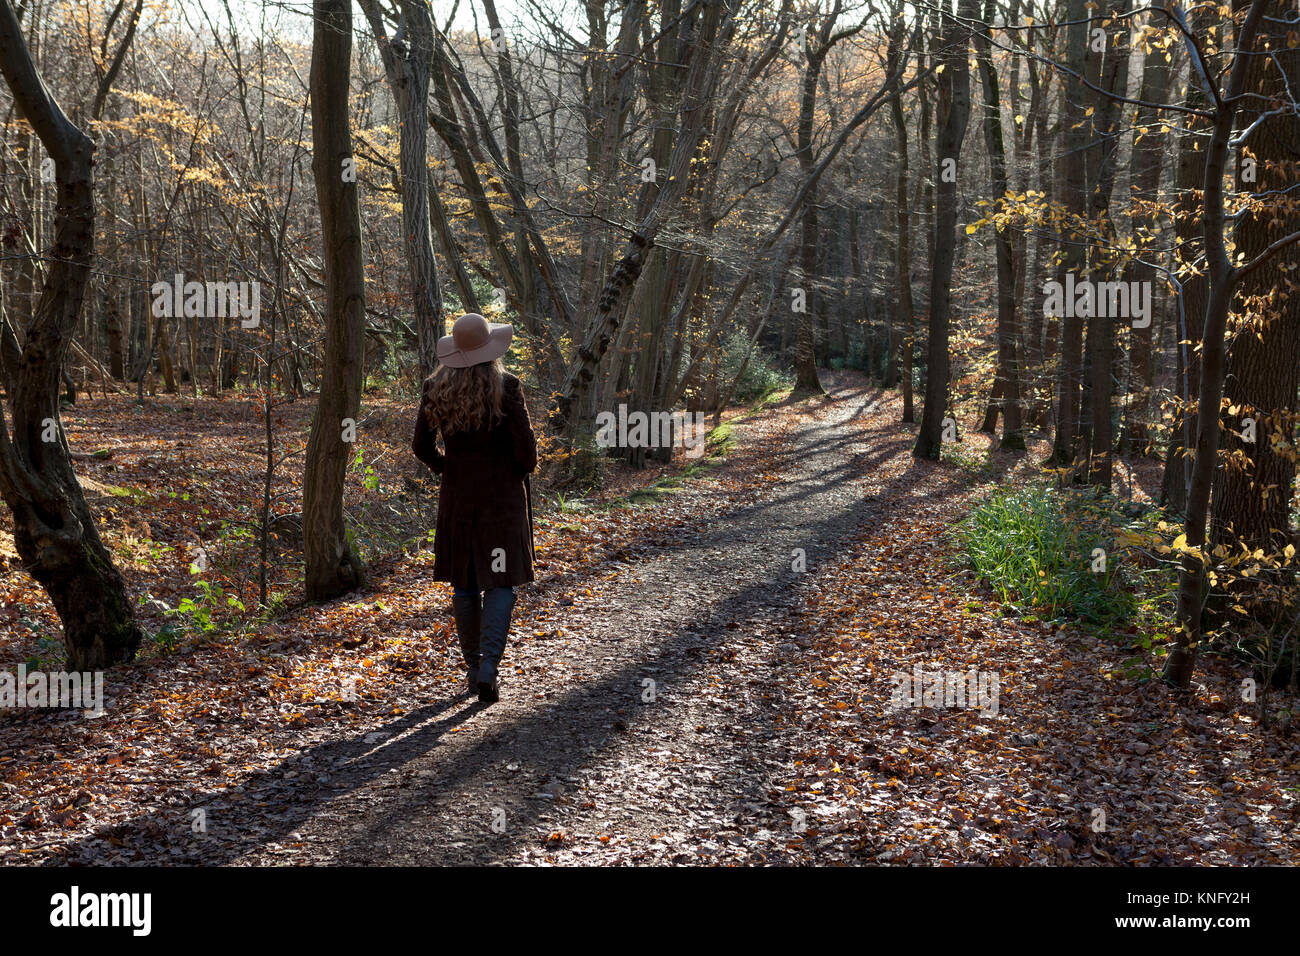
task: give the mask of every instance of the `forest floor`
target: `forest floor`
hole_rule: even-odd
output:
[[[623,488],[540,520],[538,583],[521,589],[496,706],[465,697],[446,587],[432,582],[432,553],[413,546],[373,568],[365,591],[323,606],[294,606],[239,634],[157,653],[111,673],[105,715],[22,713],[0,722],[0,862],[95,864],[523,864],[546,865],[885,863],[1259,864],[1300,862],[1300,739],[1260,728],[1258,706],[1240,701],[1241,667],[1206,657],[1190,695],[1121,675],[1133,649],[1058,623],[1013,618],[953,560],[945,532],[996,482],[1021,480],[1040,456],[991,453],[987,470],[911,458],[915,426],[900,424],[900,400],[849,373],[827,374],[828,394],[732,418],[726,456],[628,507],[604,508]],[[917,669],[997,677],[998,696],[984,707],[890,706],[900,677]],[[11,570],[0,636],[25,654],[22,629],[51,627],[47,607],[18,612],[10,600],[39,601]],[[131,527],[140,541],[185,537],[160,516],[147,529],[130,513],[108,524],[116,548]],[[253,457],[258,424],[230,413],[231,442]],[[256,495],[255,456],[236,470],[250,485],[221,493]],[[117,459],[139,489],[147,469],[125,451]],[[210,520],[212,474],[186,478],[209,493],[195,520]],[[158,577],[128,570],[131,585],[162,593]],[[966,457],[987,452],[988,436],[963,435]],[[393,460],[406,425],[391,409]],[[381,468],[373,492],[401,480]],[[1140,494],[1150,475],[1126,475]]]

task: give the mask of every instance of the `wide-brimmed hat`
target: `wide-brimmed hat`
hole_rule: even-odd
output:
[[[508,351],[513,329],[511,325],[490,323],[481,315],[476,313],[468,313],[455,320],[451,334],[441,337],[437,342],[436,353],[440,363],[453,368],[464,368],[498,359]]]

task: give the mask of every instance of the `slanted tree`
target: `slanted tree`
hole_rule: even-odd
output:
[[[497,140],[496,129],[447,36],[436,32],[431,86],[438,111],[429,113],[431,122],[450,153],[498,274],[491,280],[501,288],[527,332],[539,342],[552,375],[562,375],[564,364],[551,323],[541,321],[540,292],[546,290],[561,327],[573,326],[573,307],[559,282],[549,247],[525,198],[519,135],[519,104],[511,57],[493,7],[489,6],[489,20],[494,26],[495,44],[500,44],[498,76],[501,80],[507,150],[503,151]],[[506,195],[515,233],[514,252],[494,209],[500,204],[488,198],[488,190]],[[442,236],[448,233],[439,201],[433,192],[432,208]],[[444,254],[450,246],[449,238],[443,238]],[[458,257],[449,257],[454,267]]]
[[[122,577],[101,540],[70,459],[70,452],[60,424],[58,389],[60,376],[82,309],[94,248],[93,142],[69,120],[36,69],[11,0],[0,0],[0,69],[19,109],[54,163],[57,200],[54,237],[43,284],[20,345],[8,334],[8,352],[18,348],[15,380],[6,383],[10,401],[11,428],[0,419],[0,492],[13,512],[16,549],[32,576],[48,591],[63,624],[68,667],[74,670],[97,670],[132,659],[142,639]]]
[[[613,270],[603,288],[576,355],[553,402],[548,420],[553,432],[572,436],[581,417],[577,413],[591,388],[598,367],[619,328],[626,301],[636,287],[654,240],[685,190],[690,170],[707,117],[706,103],[715,94],[721,73],[723,53],[729,46],[735,27],[734,13],[717,0],[699,0],[699,24],[686,55],[689,66],[682,87],[680,118],[664,181],[656,187],[653,205],[629,232]]]

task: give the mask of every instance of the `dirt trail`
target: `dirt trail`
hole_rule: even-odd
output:
[[[198,840],[193,860],[242,864],[506,864],[536,861],[596,863],[759,859],[781,851],[791,820],[767,800],[770,779],[789,763],[772,703],[777,668],[798,666],[800,636],[788,632],[787,610],[803,601],[813,571],[858,527],[866,512],[859,480],[867,447],[849,421],[874,403],[874,395],[853,387],[834,388],[794,430],[774,438],[761,415],[735,426],[740,453],[768,456],[769,480],[757,496],[617,566],[617,575],[575,598],[574,628],[566,628],[565,640],[508,647],[501,703],[486,709],[465,697],[433,704],[359,740],[318,747],[289,769],[246,790],[238,804],[211,806],[212,832],[239,833],[238,840]],[[252,811],[237,827],[216,827]],[[808,571],[794,570],[800,548]]]

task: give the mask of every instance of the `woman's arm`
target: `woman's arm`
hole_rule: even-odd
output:
[[[417,420],[412,445],[412,450],[416,457],[430,467],[435,474],[442,474],[445,457],[437,451],[435,430],[429,426],[428,418],[422,405],[417,414]]]
[[[510,431],[513,455],[525,474],[534,472],[537,462],[537,450],[535,437],[530,422],[521,384],[517,378],[512,377],[507,379],[503,399],[503,412]]]

